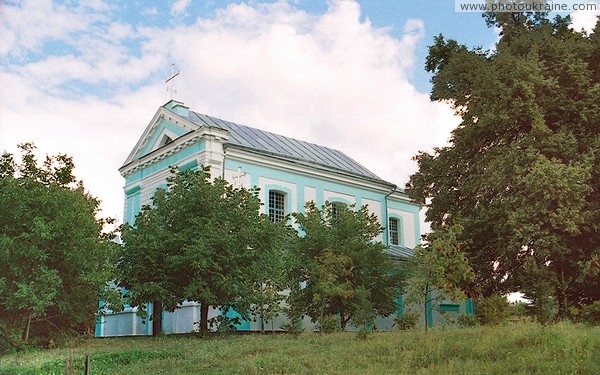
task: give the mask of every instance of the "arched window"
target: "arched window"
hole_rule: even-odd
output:
[[[269,192],[268,209],[270,220],[273,222],[278,222],[284,220],[285,216],[285,194],[279,191],[271,190]]]
[[[399,220],[396,218],[389,218],[388,228],[389,234],[389,241],[390,245],[398,245],[400,244],[399,231]]]
[[[331,205],[331,210],[332,220],[334,220],[340,217],[343,211],[346,210],[347,206],[345,203],[337,202],[332,202]]]

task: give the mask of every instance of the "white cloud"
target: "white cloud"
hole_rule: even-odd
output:
[[[177,15],[185,13],[187,9],[191,2],[191,0],[177,0],[171,7],[171,14],[173,15]]]
[[[158,10],[156,7],[152,7],[150,8],[145,8],[142,12],[143,15],[146,16],[155,16],[159,14]]]
[[[579,10],[571,14],[571,24],[570,26],[573,30],[578,31],[585,30],[589,35],[593,30],[600,15],[600,2],[591,2],[587,4],[595,4],[595,10]]]
[[[67,28],[58,25],[52,34],[71,41],[78,53],[71,52],[18,66],[0,65],[0,81],[4,83],[0,96],[0,149],[13,150],[17,143],[33,140],[44,153],[68,153],[74,157],[78,174],[92,194],[103,200],[104,214],[122,216],[122,180],[117,171],[158,107],[170,98],[163,83],[170,71],[170,63],[174,62],[182,72],[176,86],[177,98],[197,111],[342,150],[382,177],[401,186],[416,169],[411,157],[419,150],[446,144],[450,131],[458,122],[446,105],[430,102],[427,94],[419,92],[407,81],[414,69],[414,51],[422,41],[425,27],[420,19],[407,21],[402,38],[394,38],[387,29],[374,28],[368,20],[361,21],[360,6],[352,1],[333,1],[324,15],[311,15],[283,1],[269,4],[237,4],[218,10],[212,18],[200,18],[192,25],[160,28],[107,22],[108,10],[83,17],[80,9],[54,9],[65,19],[81,18],[80,24]],[[93,91],[77,99],[65,93],[63,85],[73,80],[90,84],[125,82],[110,99],[101,99]],[[39,49],[48,32],[22,39],[24,24],[7,26],[14,34],[19,50],[24,39],[29,49]],[[139,44],[134,55],[127,46],[133,39]],[[74,29],[80,30],[81,36],[70,35]],[[129,82],[143,87],[128,86]]]
[[[25,0],[12,5],[7,4],[2,6],[3,37],[0,45],[0,58],[10,52],[14,56],[20,57],[27,52],[39,50],[43,43],[49,40],[68,40],[70,36],[76,33],[84,33],[91,28],[93,23],[102,19],[101,13],[96,12],[101,2],[95,2],[93,7],[88,4],[82,4],[76,8],[56,4],[51,0]]]
[[[326,15],[314,17],[283,3],[253,7],[245,4],[233,5],[218,13],[215,19],[198,21],[195,25],[174,29],[159,48],[170,48],[170,53],[181,68],[182,78],[178,88],[178,98],[196,110],[254,126],[341,149],[392,182],[403,184],[415,166],[409,159],[419,150],[446,143],[450,129],[457,123],[450,110],[444,105],[430,102],[426,94],[417,92],[407,79],[414,68],[414,50],[423,37],[423,23],[412,19],[406,24],[404,36],[400,39],[393,38],[384,30],[373,28],[368,21],[360,22],[360,8],[354,1],[333,2]]]

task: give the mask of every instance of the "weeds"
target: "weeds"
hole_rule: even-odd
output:
[[[179,336],[102,339],[87,340],[74,346],[74,368],[82,368],[81,361],[90,353],[91,374],[197,374],[254,374],[258,373],[333,374],[359,373],[364,374],[403,374],[426,373],[462,374],[595,373],[600,373],[600,362],[595,357],[600,350],[600,327],[562,323],[544,326],[534,323],[517,324],[509,322],[505,325],[439,329],[433,329],[426,335],[420,330],[369,333],[369,340],[359,340],[353,332],[336,332],[326,335],[312,333],[271,335],[238,335],[203,338],[193,335]],[[11,354],[0,357],[0,374],[63,374],[65,359],[68,353],[66,348],[53,349]]]

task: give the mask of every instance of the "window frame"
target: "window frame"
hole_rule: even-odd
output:
[[[399,246],[401,245],[401,235],[400,237],[401,232],[400,231],[401,221],[399,218],[393,217],[389,217],[388,220],[388,240],[390,245]],[[393,228],[393,224],[391,223],[394,223],[395,227],[395,229]],[[394,235],[395,236],[395,240],[397,241],[394,241]]]
[[[339,218],[341,216],[342,210],[346,209],[348,208],[348,204],[344,202],[338,201],[332,201],[330,202],[331,208],[331,220],[335,220]]]
[[[274,189],[270,189],[267,196],[268,202],[268,206],[267,208],[269,217],[272,222],[280,222],[285,220],[286,216],[287,204],[286,205],[287,197],[287,193],[280,190]]]

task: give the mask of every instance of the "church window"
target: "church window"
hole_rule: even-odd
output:
[[[389,241],[391,245],[399,245],[399,223],[398,219],[394,218],[390,218],[388,227],[389,233]]]
[[[331,204],[331,211],[332,219],[334,220],[339,218],[342,214],[342,212],[347,208],[346,204],[339,202],[334,202],[332,203]]]
[[[285,194],[281,192],[272,190],[269,193],[269,203],[268,207],[270,220],[273,222],[283,221],[285,217]]]

